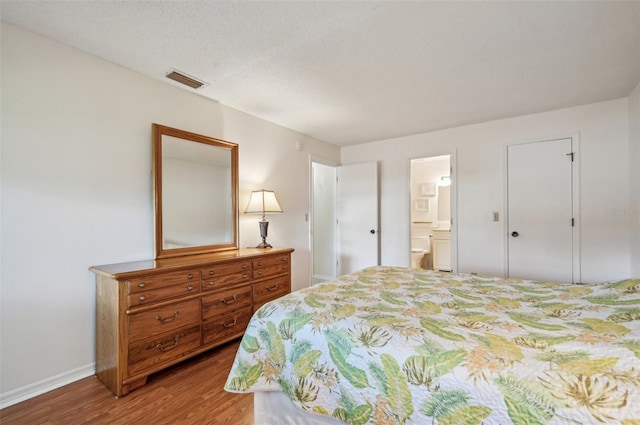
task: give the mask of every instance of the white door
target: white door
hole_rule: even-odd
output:
[[[571,139],[556,140],[508,146],[508,277],[550,281],[573,282],[573,235],[574,229],[572,187],[572,162],[574,158]]]
[[[377,161],[359,164],[338,167],[337,198],[337,203],[338,267],[339,275],[351,273],[367,267],[379,264],[379,219],[378,182]]]

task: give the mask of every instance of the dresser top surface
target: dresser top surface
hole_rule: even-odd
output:
[[[88,269],[98,275],[106,276],[117,279],[144,273],[157,273],[194,267],[202,267],[221,262],[237,259],[250,259],[267,255],[289,254],[295,250],[292,248],[245,248],[243,249],[223,251],[213,253],[183,256],[153,260],[145,260],[130,262],[93,266]]]

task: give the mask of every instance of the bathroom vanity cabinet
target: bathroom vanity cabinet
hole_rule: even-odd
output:
[[[451,256],[451,233],[450,229],[433,229],[432,234],[433,265],[433,269],[437,271],[452,271]]]

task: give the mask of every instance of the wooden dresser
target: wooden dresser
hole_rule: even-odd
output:
[[[132,390],[145,384],[149,375],[171,365],[243,335],[252,313],[265,303],[291,292],[291,248],[260,249],[250,248],[216,253],[90,267],[96,275],[96,376],[117,396],[126,395]]]

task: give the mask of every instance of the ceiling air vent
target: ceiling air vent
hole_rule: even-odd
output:
[[[175,70],[171,70],[166,76],[168,78],[180,83],[188,86],[192,88],[197,89],[205,85],[205,83],[201,81],[195,79],[186,75],[185,74]]]

